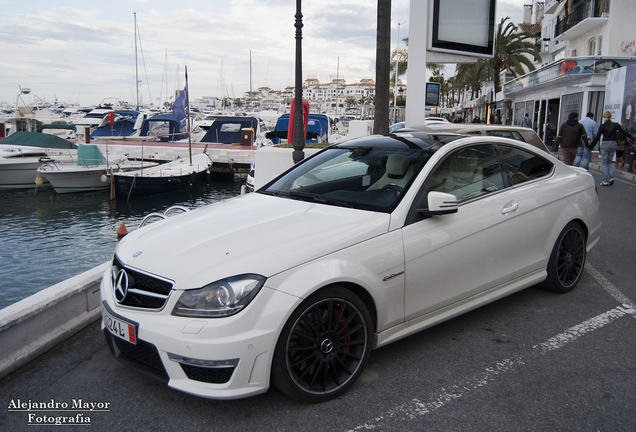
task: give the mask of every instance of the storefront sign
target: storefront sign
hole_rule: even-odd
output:
[[[579,74],[604,73],[627,65],[636,64],[636,59],[616,59],[604,58],[585,57],[573,59],[564,59],[533,72],[525,75],[508,83],[504,84],[504,93],[511,93],[525,89],[557,79],[564,76]]]

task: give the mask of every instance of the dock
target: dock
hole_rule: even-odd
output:
[[[220,169],[226,170],[249,169],[254,161],[254,154],[257,149],[256,145],[249,146],[211,143],[205,143],[171,142],[164,142],[129,140],[91,140],[91,144],[97,145],[104,155],[125,155],[128,159],[141,160],[147,160],[161,162],[168,162],[176,159],[189,157],[189,151],[190,145],[193,154],[206,152],[211,157],[213,164],[213,170]]]

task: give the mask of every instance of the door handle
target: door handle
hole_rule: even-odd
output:
[[[518,203],[514,202],[509,202],[511,203],[506,204],[502,210],[502,214],[506,215],[505,214],[516,211],[519,207]]]

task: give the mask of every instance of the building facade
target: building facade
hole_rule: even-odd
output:
[[[549,0],[544,3],[537,2],[525,7],[534,8],[541,28],[541,42],[543,64],[534,71],[521,77],[505,82],[502,95],[498,99],[509,106],[508,118],[512,124],[519,125],[525,114],[529,113],[535,130],[548,145],[552,144],[560,124],[564,122],[570,112],[578,112],[581,118],[588,112],[593,112],[598,123],[602,122],[607,71],[636,63],[636,28],[633,24],[633,18],[636,14],[636,0]]]

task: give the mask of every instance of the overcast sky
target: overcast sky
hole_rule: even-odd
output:
[[[295,0],[63,0],[0,0],[2,19],[0,26],[0,101],[14,104],[20,86],[30,88],[34,94],[49,102],[56,100],[85,106],[98,104],[108,97],[135,102],[135,49],[134,16],[136,11],[139,34],[137,45],[141,103],[157,103],[185,84],[184,69],[187,65],[191,100],[205,96],[241,97],[250,87],[250,51],[252,60],[252,85],[254,89],[264,86],[279,90],[294,84],[295,25]],[[312,74],[322,82],[328,82],[339,71],[348,84],[364,78],[374,78],[377,0],[303,0],[303,79]],[[392,50],[396,47],[398,23],[405,23],[400,26],[400,40],[408,35],[408,16],[410,0],[392,0]],[[524,4],[530,4],[533,0],[497,0],[497,21],[509,15],[514,23],[522,22]]]

